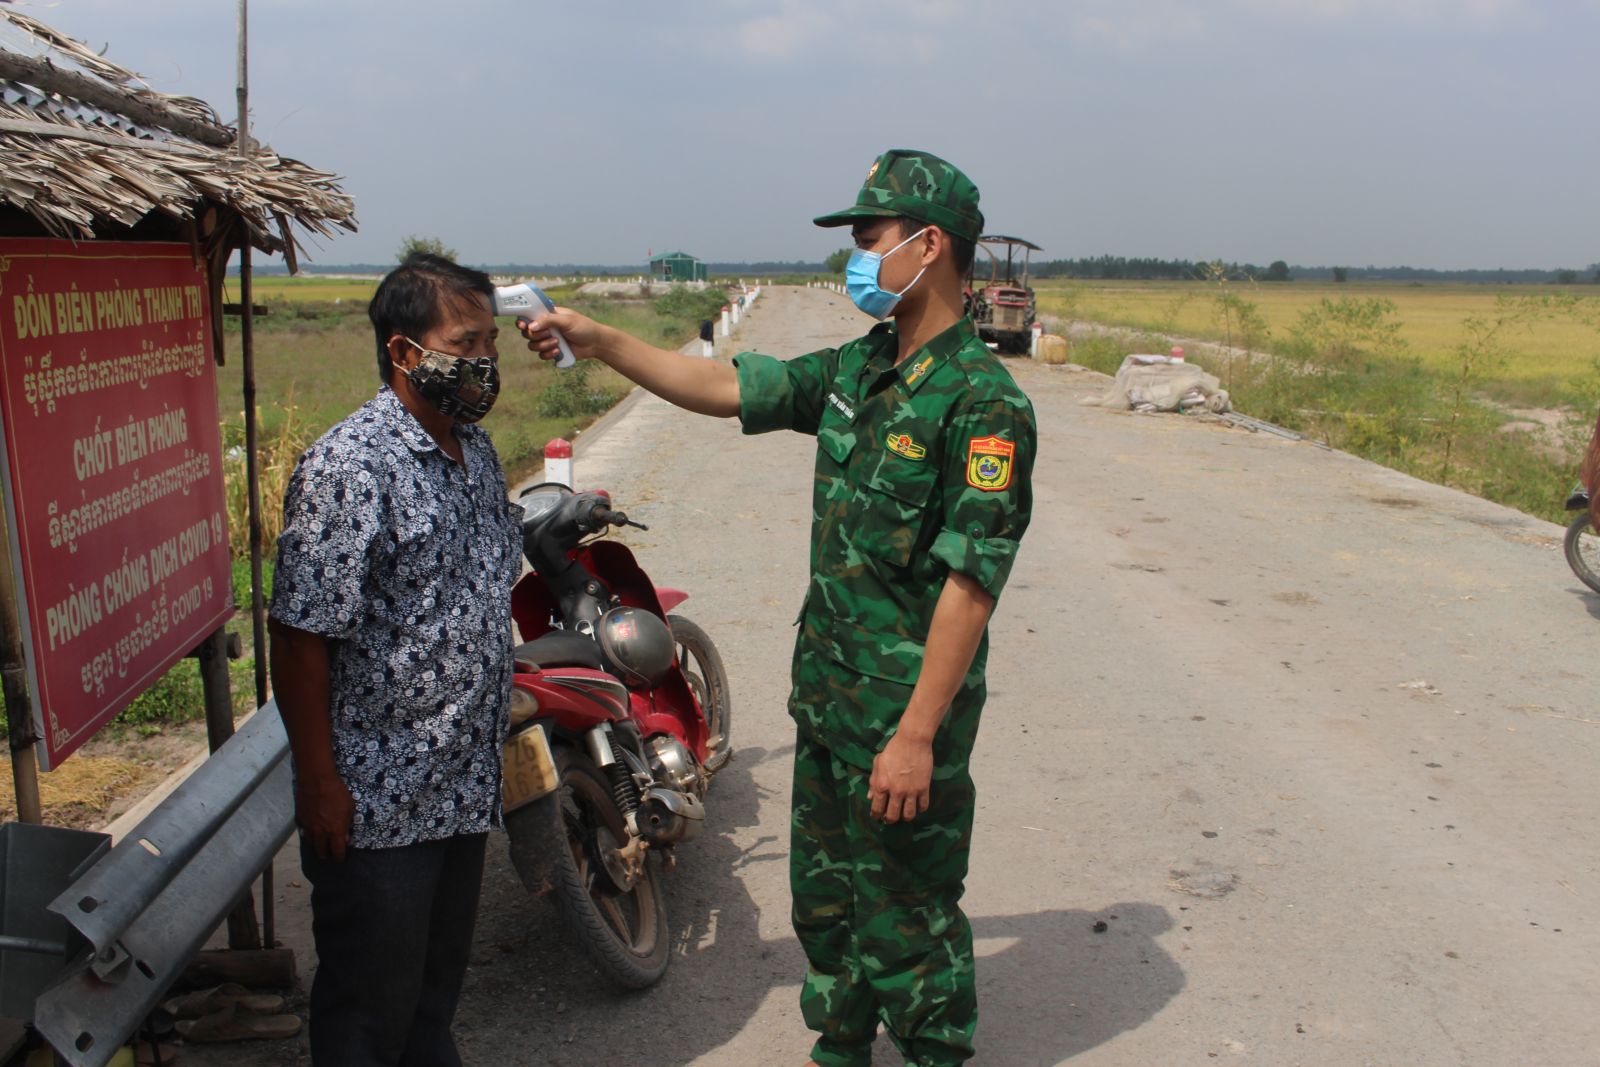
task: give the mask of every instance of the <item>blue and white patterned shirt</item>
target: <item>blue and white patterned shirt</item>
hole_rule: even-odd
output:
[[[285,524],[278,546],[271,614],[281,624],[328,637],[331,663],[331,709],[336,767],[357,805],[348,843],[355,848],[392,847],[488,830],[500,824],[500,748],[506,728],[511,676],[510,590],[520,571],[520,507],[508,501],[505,479],[492,443],[479,426],[457,424],[464,462],[451,461],[390,389],[386,388],[322,437],[300,458],[285,497]]]

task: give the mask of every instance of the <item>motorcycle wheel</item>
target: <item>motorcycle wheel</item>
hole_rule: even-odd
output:
[[[1564,544],[1566,558],[1575,575],[1591,590],[1600,593],[1600,539],[1591,526],[1588,511],[1578,513],[1569,525]]]
[[[679,663],[706,717],[708,734],[708,757],[704,765],[707,773],[714,773],[725,766],[731,756],[731,702],[728,680],[720,655],[709,637],[699,625],[681,615],[668,615],[667,620],[674,637]]]
[[[643,989],[657,982],[668,965],[669,937],[659,867],[646,856],[632,887],[620,891],[606,863],[617,864],[617,847],[628,840],[624,817],[614,802],[608,777],[586,756],[563,744],[553,750],[560,786],[555,793],[506,815],[511,859],[525,887],[538,896],[553,890],[565,924],[602,975],[625,989]]]

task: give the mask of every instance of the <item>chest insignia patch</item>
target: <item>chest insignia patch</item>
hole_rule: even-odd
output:
[[[903,433],[898,434],[891,431],[887,438],[887,446],[892,452],[913,460],[923,460],[926,455],[926,447],[915,442],[909,434]]]
[[[912,385],[922,377],[932,367],[934,360],[933,355],[927,355],[908,371],[905,380],[906,385]]]
[[[967,483],[973,487],[985,491],[1002,491],[1010,486],[1015,445],[996,436],[970,439],[967,460]]]
[[[831,392],[827,398],[829,404],[848,420],[853,421],[855,416],[855,409],[837,392]]]

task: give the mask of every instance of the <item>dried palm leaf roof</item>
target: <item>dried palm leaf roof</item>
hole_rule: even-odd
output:
[[[338,177],[280,155],[257,143],[247,155],[238,154],[235,131],[221,124],[212,108],[198,99],[156,92],[136,75],[31,17],[0,5],[0,201],[28,213],[49,232],[64,237],[94,237],[97,223],[133,225],[154,211],[178,220],[195,220],[210,202],[230,208],[243,219],[253,245],[295,257],[291,221],[322,237],[355,230],[354,200],[340,189]]]

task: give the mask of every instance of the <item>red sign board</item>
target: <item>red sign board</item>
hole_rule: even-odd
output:
[[[0,239],[0,391],[7,521],[20,597],[28,669],[44,768],[54,767],[233,614],[210,312],[205,276],[184,244]]]

